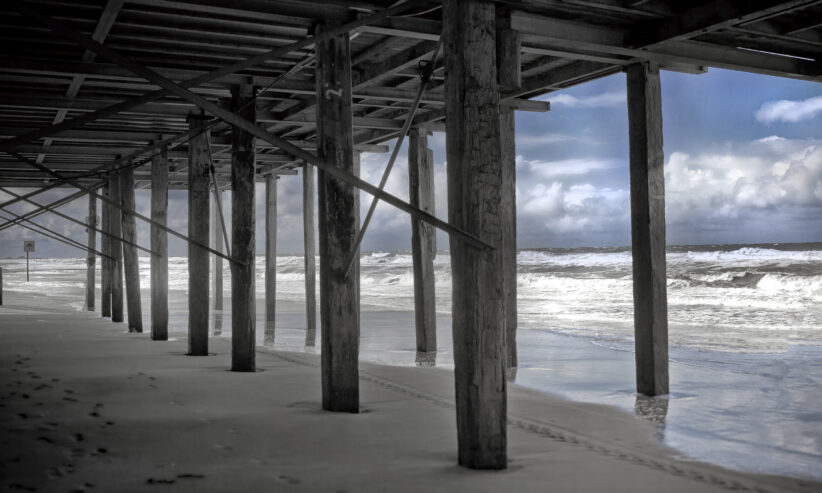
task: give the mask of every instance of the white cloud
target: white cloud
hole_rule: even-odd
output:
[[[822,207],[822,140],[797,140],[771,137],[736,145],[720,153],[707,153],[694,156],[678,152],[672,153],[665,164],[666,184],[666,208],[669,224],[683,224],[701,220],[706,227],[735,227],[727,220],[754,216],[756,211],[769,210],[787,213],[798,208]]]
[[[590,96],[578,97],[567,94],[550,95],[541,99],[546,99],[550,101],[551,105],[564,106],[571,108],[576,108],[578,107],[591,108],[616,107],[625,105],[627,100],[625,91],[611,91]]]
[[[755,118],[762,123],[772,123],[776,121],[781,121],[793,123],[813,118],[822,111],[822,96],[817,96],[802,100],[788,100],[770,101],[763,103],[755,115]]]
[[[579,175],[583,175],[593,171],[617,168],[625,165],[622,161],[615,159],[580,158],[552,161],[526,160],[521,156],[517,156],[517,163],[518,167],[525,167],[531,171],[535,175],[545,178],[551,178],[559,176]]]

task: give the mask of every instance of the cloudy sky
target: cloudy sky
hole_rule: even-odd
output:
[[[822,241],[822,84],[712,69],[704,75],[688,75],[663,71],[662,80],[666,193],[667,236],[669,244],[700,244]],[[623,246],[630,243],[630,225],[627,116],[624,75],[619,74],[543,97],[552,102],[552,111],[544,114],[520,112],[517,116],[517,198],[519,247]],[[283,176],[278,183],[279,199],[278,248],[281,253],[296,253],[302,250],[302,217],[301,176]],[[363,251],[410,249],[410,223],[407,215],[381,203],[364,239]],[[23,239],[37,239],[37,257],[85,255],[81,252],[17,227],[0,232],[0,257],[21,255]],[[435,159],[437,215],[446,219],[444,134],[436,133],[430,140]],[[403,149],[386,188],[399,197],[408,198],[407,163]],[[187,211],[185,192],[170,192],[170,226],[185,232]],[[372,183],[378,183],[389,154],[363,154],[362,177]],[[52,216],[41,216],[38,221],[85,243],[83,228]],[[61,210],[75,217],[86,217],[86,199],[66,205]],[[149,192],[137,191],[139,212],[149,214]],[[257,185],[258,225],[263,223],[264,187]],[[184,255],[187,249],[182,241],[170,238],[171,255]],[[139,242],[148,246],[148,225],[138,223]],[[39,195],[38,201],[50,201],[68,192],[60,191]],[[264,238],[261,228],[257,236],[257,252],[262,252]],[[439,249],[447,249],[447,236],[439,235]],[[363,216],[371,196],[362,194]],[[0,201],[8,198],[0,191]]]

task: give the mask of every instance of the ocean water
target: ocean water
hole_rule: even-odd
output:
[[[520,359],[516,383],[572,399],[616,406],[654,423],[660,439],[681,452],[684,460],[706,460],[737,469],[822,480],[822,244],[671,246],[667,253],[671,395],[648,400],[634,392],[633,311],[630,249],[622,248],[592,248],[523,250],[518,253],[518,343]],[[395,365],[415,365],[412,260],[408,252],[373,252],[361,257],[361,359]],[[31,282],[25,283],[25,260],[1,260],[6,293],[41,293],[81,310],[85,272],[85,259],[33,259]],[[277,321],[275,349],[304,351],[304,277],[302,256],[279,256],[277,262]],[[436,366],[451,367],[450,303],[451,285],[450,259],[447,252],[440,252],[435,261],[438,344]],[[187,324],[187,259],[169,259],[170,328],[172,336],[184,337]],[[230,337],[230,269],[224,264],[225,312],[214,314],[213,323],[222,337]],[[257,257],[258,341],[263,344],[264,258]],[[140,258],[144,325],[148,331],[150,274],[148,258]]]

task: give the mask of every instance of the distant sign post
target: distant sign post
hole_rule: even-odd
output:
[[[29,253],[35,251],[35,240],[24,240],[23,247],[26,254],[27,265],[27,282],[29,282]]]

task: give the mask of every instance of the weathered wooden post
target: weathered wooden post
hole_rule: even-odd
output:
[[[101,258],[101,316],[106,317],[111,317],[111,305],[112,293],[111,289],[112,271],[112,266],[110,258],[111,254],[111,240],[109,235],[101,234],[101,253],[107,255]],[[102,226],[102,230],[107,233],[111,234],[111,223],[110,219],[111,211],[111,207],[104,201],[101,206],[102,208],[102,216],[101,220]],[[110,198],[110,181],[104,185],[102,193],[104,197]]]
[[[223,258],[214,254],[214,266],[212,278],[213,299],[214,307],[214,320],[212,332],[213,336],[219,336],[222,332],[224,303],[223,266]],[[223,199],[222,191],[218,189],[215,193],[215,198],[212,209],[212,234],[214,249],[219,252],[224,252],[224,246],[223,226],[221,216],[221,210]]]
[[[668,333],[666,277],[666,237],[664,187],[664,163],[660,76],[658,65],[651,63],[638,63],[626,68],[629,126],[633,282],[637,392],[650,396],[667,394],[669,390],[668,363]]]
[[[191,115],[189,119],[189,128],[203,130],[189,140],[188,165],[188,235],[190,239],[206,245],[209,241],[209,209],[210,193],[208,136],[205,129],[206,121],[205,117]],[[209,276],[209,251],[188,242],[188,271],[189,275],[188,292],[189,317],[188,330],[188,354],[195,356],[208,356]]]
[[[506,361],[509,369],[516,368],[518,363],[516,335],[517,327],[517,259],[516,226],[516,156],[515,133],[515,110],[507,106],[500,106],[500,147],[502,167],[502,250],[506,348],[507,352]],[[507,27],[503,27],[497,30],[497,71],[500,90],[512,91],[521,88],[521,45],[519,32]],[[515,372],[511,371],[508,378],[514,378]]]
[[[3,303],[3,285],[2,268],[0,268],[0,305],[4,304]]]
[[[132,244],[123,243],[123,254],[125,277],[128,314],[128,324],[130,332],[143,333],[140,286],[139,259],[136,246],[136,221],[134,215],[126,211],[135,211],[134,171],[132,167],[121,171],[120,177],[122,214],[122,238]]]
[[[213,292],[212,294],[215,312],[223,310],[223,258],[214,254],[213,284],[212,282]],[[212,234],[214,250],[222,253],[224,250],[223,244],[224,242],[222,225],[217,200],[222,201],[222,192],[218,190],[215,195],[216,197],[212,206]]]
[[[446,135],[449,223],[495,246],[494,252],[484,253],[452,235],[450,243],[453,282],[452,307],[459,464],[474,469],[499,469],[507,467],[506,436],[506,364],[502,246],[502,167],[501,163],[499,95],[496,66],[495,7],[491,1],[448,0],[443,3],[443,27],[445,71]]]
[[[94,194],[88,194],[89,201],[87,223],[90,226],[87,228],[88,238],[87,272],[86,285],[85,306],[87,311],[95,311],[96,264],[96,255],[94,252],[96,249],[96,232],[93,228],[97,226],[98,220],[96,212],[97,208],[97,200]]]
[[[433,262],[436,255],[436,232],[433,226],[412,217],[412,252],[414,284],[416,339],[416,352],[433,352],[437,350],[436,331],[435,279]],[[409,187],[410,204],[430,214],[434,214],[434,190],[433,151],[428,148],[428,131],[413,127],[409,133],[408,153]],[[417,357],[421,360],[427,359]]]
[[[359,334],[358,257],[349,273],[348,262],[353,253],[359,224],[356,208],[358,190],[318,170],[320,271],[322,407],[329,411],[359,412],[359,385],[358,366]],[[320,158],[348,172],[354,172],[351,88],[351,68],[349,38],[347,33],[316,44],[316,77],[318,154]],[[321,31],[326,26],[320,25],[316,30]]]
[[[277,252],[276,247],[277,229],[277,181],[278,177],[274,172],[265,176],[266,190],[265,213],[265,325],[264,340],[266,344],[273,344],[275,337],[276,291],[276,274]]]
[[[255,140],[252,135],[236,127],[232,127],[232,257],[243,264],[231,261],[232,307],[232,371],[254,372],[256,368],[255,351],[256,327],[255,284]],[[256,111],[254,102],[254,88],[248,83],[231,88],[231,111],[252,122],[256,120]]]
[[[123,298],[123,265],[122,258],[123,252],[121,239],[122,237],[122,215],[115,207],[111,207],[110,212],[111,252],[113,258],[111,270],[111,288],[112,294],[111,311],[112,309],[111,321],[119,323],[124,321]],[[121,203],[120,172],[115,172],[110,181],[109,197],[116,204]]]
[[[168,340],[168,233],[158,226],[152,225],[150,230],[151,242],[151,249],[154,253],[151,257],[151,340]],[[151,219],[162,226],[167,226],[168,192],[168,161],[167,148],[163,147],[152,157],[151,172]]]
[[[306,347],[314,347],[316,343],[316,279],[314,201],[314,167],[306,161],[303,165],[303,209],[304,243],[304,264],[306,316],[306,336],[305,343]]]

